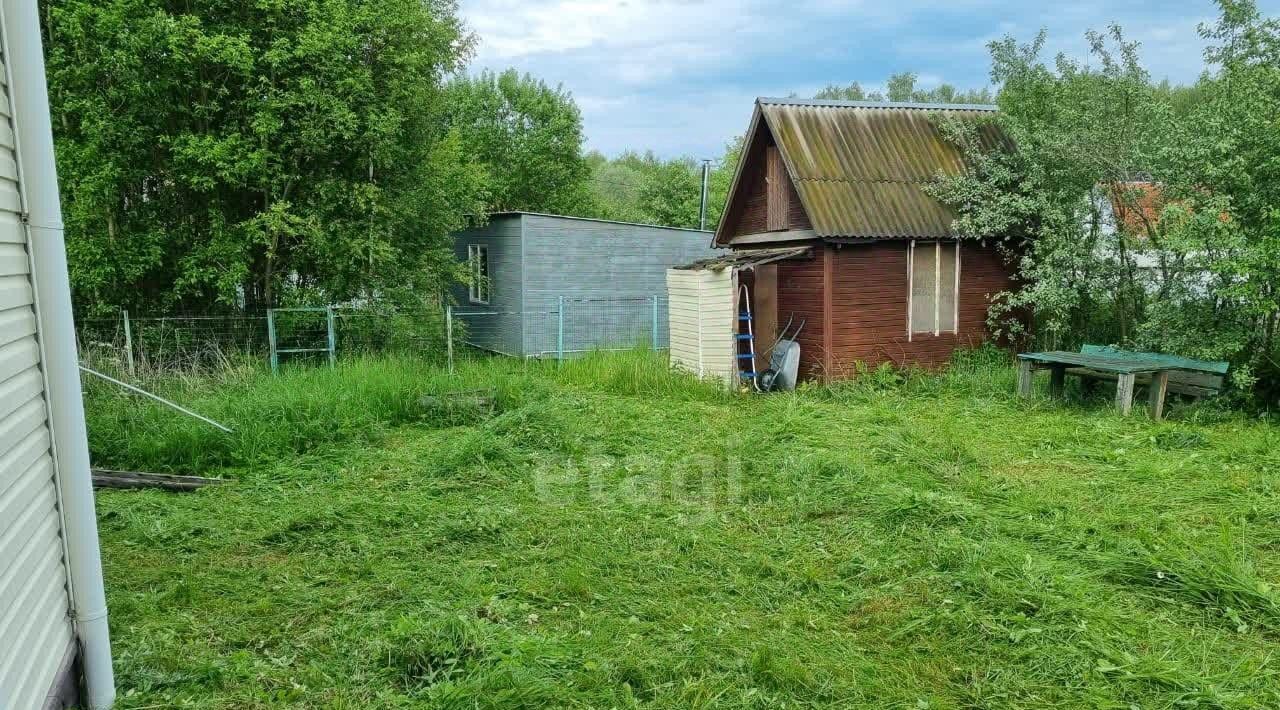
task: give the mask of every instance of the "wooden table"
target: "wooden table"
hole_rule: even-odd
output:
[[[1148,407],[1152,418],[1158,420],[1162,418],[1170,370],[1175,369],[1168,362],[1131,356],[1121,357],[1099,354],[1054,351],[1048,352],[1019,354],[1018,390],[1021,397],[1031,397],[1034,369],[1051,369],[1051,395],[1062,396],[1065,375],[1087,372],[1115,375],[1117,379],[1116,406],[1120,413],[1127,416],[1131,412],[1134,393],[1135,379],[1138,374],[1149,374],[1151,378]]]

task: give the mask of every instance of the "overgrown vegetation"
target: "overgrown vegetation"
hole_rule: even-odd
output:
[[[104,313],[123,306],[135,311],[253,307],[310,301],[335,303],[376,294],[417,302],[456,276],[445,236],[485,209],[485,175],[466,155],[460,135],[444,122],[443,81],[468,59],[473,42],[460,23],[453,0],[302,1],[49,0],[43,3],[50,89],[74,294],[81,313]]]
[[[1028,314],[1034,315],[1031,332],[1044,346],[1071,347],[1090,340],[1232,362],[1236,392],[1266,404],[1276,403],[1280,369],[1280,267],[1277,225],[1280,185],[1273,158],[1279,148],[1275,120],[1280,103],[1280,22],[1262,16],[1253,0],[1220,0],[1220,20],[1200,27],[1208,45],[1206,74],[1193,89],[1179,89],[1152,82],[1135,44],[1117,27],[1088,35],[1090,60],[1043,60],[1044,33],[1026,45],[1010,37],[992,43],[993,79],[1000,87],[998,121],[1017,149],[990,151],[961,126],[944,122],[954,139],[966,149],[972,169],[968,174],[940,181],[935,194],[959,209],[958,231],[976,238],[1004,237],[1021,276],[1020,289],[1004,295],[992,316],[1003,331],[1025,334]]]
[[[88,401],[94,454],[120,464],[234,476],[236,482],[192,495],[103,491],[99,507],[122,708],[615,707],[1268,707],[1280,704],[1280,676],[1272,653],[1280,627],[1279,438],[1274,427],[1210,407],[1176,407],[1169,423],[1113,416],[1106,402],[1015,400],[1012,371],[998,354],[969,355],[939,377],[879,370],[855,382],[772,397],[738,397],[668,372],[662,359],[640,351],[553,365],[499,359],[465,363],[455,376],[409,360],[356,362],[335,371],[293,371],[278,379],[243,374],[218,383],[174,383],[172,391],[243,431],[223,444],[214,432],[100,391]],[[421,395],[485,388],[497,391],[494,412],[423,410]]]

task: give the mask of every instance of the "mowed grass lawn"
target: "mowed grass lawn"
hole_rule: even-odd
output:
[[[1018,402],[1008,364],[972,356],[940,377],[866,377],[858,384],[766,397],[733,396],[668,373],[660,361],[634,352],[556,367],[496,360],[465,365],[456,376],[407,361],[364,361],[326,370],[175,384],[165,391],[238,427],[232,438],[96,389],[90,392],[91,439],[100,464],[225,474],[235,482],[190,495],[102,491],[98,502],[122,708],[667,707],[671,708],[880,707],[1280,707],[1280,592],[1280,437],[1273,425],[1203,410],[1166,423],[1114,416],[1104,403]],[[497,389],[493,416],[421,396],[480,387]]]

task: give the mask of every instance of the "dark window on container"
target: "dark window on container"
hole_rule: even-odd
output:
[[[469,299],[471,303],[486,305],[490,302],[490,275],[487,246],[474,244],[468,246],[468,261],[470,273]]]

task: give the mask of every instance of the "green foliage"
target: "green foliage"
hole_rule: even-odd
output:
[[[465,363],[455,376],[414,361],[383,361],[316,375],[314,388],[290,374],[279,381],[333,405],[294,408],[290,419],[268,419],[265,403],[237,426],[351,431],[341,417],[368,408],[381,436],[333,436],[299,454],[287,448],[224,472],[236,480],[192,494],[102,491],[97,500],[121,708],[375,708],[652,707],[656,708],[895,707],[1280,707],[1280,672],[1273,666],[1280,616],[1274,574],[1280,559],[1280,437],[1273,425],[1233,414],[1206,425],[1115,416],[1110,404],[1017,399],[1007,354],[987,350],[964,354],[950,371],[766,397],[713,393],[646,352],[555,364],[502,359]],[[497,388],[499,405],[491,418],[397,418],[359,394],[366,386],[410,402],[411,393]],[[203,396],[291,405],[268,376],[240,385],[211,382]],[[117,405],[94,396],[88,403],[94,446],[114,439]],[[144,468],[152,461],[121,450],[120,466]]]
[[[1071,346],[1078,337],[1129,342],[1146,297],[1135,252],[1148,234],[1135,235],[1119,227],[1111,216],[1115,200],[1136,203],[1142,193],[1121,188],[1149,168],[1169,116],[1138,60],[1136,44],[1127,42],[1117,26],[1106,35],[1089,33],[1092,63],[1084,63],[1060,56],[1051,68],[1040,59],[1046,35],[1024,46],[1009,38],[992,44],[993,78],[1001,84],[999,124],[1017,147],[1015,152],[989,149],[977,140],[977,127],[943,119],[943,130],[968,154],[971,168],[966,174],[938,181],[933,194],[960,209],[956,229],[971,238],[1006,237],[1010,260],[1017,261],[1024,288],[1003,296],[994,313],[997,324],[1007,335],[1021,335],[1023,312],[1034,308],[1037,335],[1050,345]],[[1116,325],[1102,334],[1090,330],[1091,318],[1102,310]]]
[[[956,104],[993,104],[993,94],[988,88],[960,90],[950,84],[944,83],[930,89],[917,88],[918,75],[910,72],[902,72],[890,76],[886,83],[886,91],[868,91],[857,81],[846,86],[836,85],[829,85],[817,92],[813,98],[824,100],[933,103]]]
[[[992,43],[993,77],[1000,86],[998,122],[1017,146],[1016,152],[987,149],[971,128],[940,119],[943,128],[964,150],[972,169],[957,178],[940,178],[932,193],[958,209],[957,229],[967,237],[1002,238],[1023,282],[1016,292],[1002,294],[992,316],[999,329],[1020,336],[1030,314],[1041,345],[1070,348],[1084,341],[1115,343],[1208,359],[1231,359],[1238,393],[1276,402],[1280,306],[1280,177],[1274,158],[1280,151],[1274,116],[1280,111],[1280,22],[1262,17],[1252,1],[1221,0],[1222,19],[1200,30],[1211,46],[1206,55],[1212,69],[1194,88],[1153,84],[1140,62],[1137,44],[1127,41],[1119,27],[1088,35],[1091,59],[1087,64],[1060,56],[1051,65],[1040,59],[1046,36],[1021,46],[1011,37]]]
[[[1164,248],[1185,269],[1201,275],[1198,283],[1176,282],[1169,295],[1153,305],[1148,340],[1175,326],[1165,337],[1199,357],[1231,357],[1237,364],[1236,381],[1245,391],[1255,385],[1264,402],[1280,402],[1280,162],[1280,134],[1275,127],[1280,104],[1280,20],[1262,17],[1253,1],[1221,0],[1222,17],[1216,25],[1201,26],[1201,34],[1212,45],[1206,56],[1216,72],[1203,83],[1201,99],[1172,132],[1163,149],[1161,171],[1175,200],[1166,209],[1166,218],[1175,225]]]
[[[582,153],[583,133],[581,114],[570,94],[561,87],[552,88],[542,81],[511,69],[499,74],[486,71],[476,76],[460,75],[449,82],[445,95],[448,103],[447,123],[459,132],[468,160],[481,164],[486,175],[487,205],[490,211],[531,211],[561,214],[579,214],[590,204],[586,182],[588,167]]]
[[[304,300],[339,301],[359,296],[433,293],[453,274],[444,237],[480,209],[481,174],[465,158],[463,143],[443,129],[441,77],[458,69],[471,47],[452,0],[280,0],[252,3],[239,0],[67,0],[46,3],[45,27],[53,117],[62,179],[74,295],[82,311],[104,311],[118,306],[165,308],[273,304]]]
[[[627,152],[612,160],[596,152],[587,157],[592,170],[591,185],[594,196],[591,210],[585,215],[614,220],[689,228],[699,228],[702,187],[703,162],[688,156],[665,160],[651,153]],[[708,178],[707,229],[714,230],[718,224],[725,205],[741,152],[741,137],[727,145],[721,157],[712,163]]]

